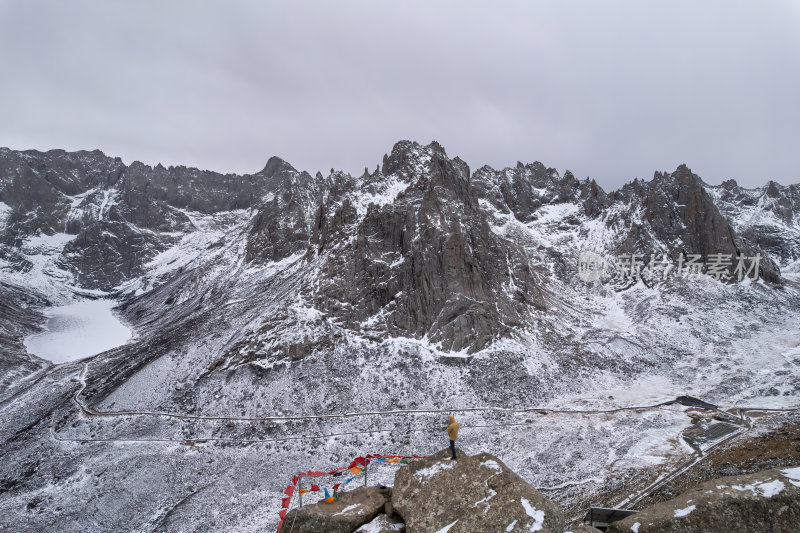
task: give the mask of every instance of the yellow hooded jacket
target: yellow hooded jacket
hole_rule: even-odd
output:
[[[456,421],[453,415],[450,415],[449,419],[449,423],[446,427],[450,440],[455,441],[458,436],[458,432],[460,424]]]

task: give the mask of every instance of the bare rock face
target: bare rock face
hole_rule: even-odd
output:
[[[738,255],[753,257],[759,251],[739,236],[718,209],[713,200],[706,191],[701,180],[685,165],[681,165],[671,174],[656,172],[651,182],[635,181],[626,185],[614,195],[616,201],[630,204],[643,210],[643,225],[637,221],[631,224],[630,234],[617,252],[642,254],[647,258],[654,252],[659,258],[661,253],[667,253],[673,260],[680,254],[700,254],[704,262],[713,254],[730,254],[732,263],[727,274],[732,277]],[[780,269],[769,257],[761,254],[759,276],[769,282],[780,283]]]
[[[707,186],[721,212],[730,223],[734,225],[743,238],[775,259],[784,267],[800,259],[800,231],[798,227],[800,220],[800,186],[796,185],[783,186],[771,180],[767,185],[752,189],[741,188],[734,180],[728,180],[717,186]]]
[[[15,151],[0,147],[0,201],[8,205],[12,211],[0,235],[0,242],[12,246],[18,246],[25,237],[40,232],[47,235],[66,230],[65,223],[71,207],[69,196],[82,194],[94,188],[109,186],[117,182],[124,166],[119,158],[110,158],[98,151],[89,152],[85,151],[68,153],[62,150],[52,150],[47,152],[29,151]]]
[[[322,275],[306,284],[305,298],[338,322],[365,335],[424,337],[444,350],[476,352],[497,338],[508,336],[531,308],[543,308],[543,299],[530,271],[529,259],[521,248],[491,232],[470,179],[469,168],[459,159],[450,159],[436,142],[424,147],[404,141],[397,144],[385,161],[382,172],[367,176],[360,194],[373,196],[383,187],[390,200],[365,206],[367,212],[360,217],[351,183],[344,179],[333,188],[319,211],[313,242],[313,256],[325,260]]]
[[[286,162],[276,157],[271,157],[263,170],[255,175],[264,185],[264,189],[268,191],[254,219],[247,241],[246,260],[250,262],[257,261],[278,261],[300,251],[304,251],[308,248],[317,210],[322,198],[323,183],[321,177],[315,179],[305,172],[299,172]]]
[[[376,487],[361,487],[351,491],[342,493],[337,500],[330,504],[322,502],[294,509],[287,514],[284,520],[284,531],[292,530],[298,533],[351,533],[361,526],[370,522],[382,513],[388,497]]]
[[[180,166],[166,168],[159,164],[154,167],[136,161],[122,171],[120,182],[120,187],[126,195],[143,196],[159,204],[206,214],[248,208],[257,206],[267,186],[260,174],[246,175],[224,174]]]
[[[635,530],[639,533],[666,532],[697,533],[738,531],[779,532],[797,531],[800,520],[800,468],[768,470],[748,475],[725,477],[706,482],[672,500],[654,505],[611,525],[608,529],[609,533],[628,533]]]
[[[161,238],[150,233],[137,231],[123,220],[108,221],[93,223],[81,230],[77,237],[65,246],[58,262],[73,273],[81,286],[92,289],[109,290],[121,283],[143,273],[143,264],[175,242],[171,239]]]
[[[22,342],[24,337],[41,331],[45,318],[37,309],[49,303],[45,298],[34,291],[28,291],[20,287],[0,281],[0,401],[4,400],[12,392],[22,377],[38,369],[39,365],[28,356],[26,349]]]
[[[518,162],[517,167],[498,170],[485,166],[477,170],[472,177],[472,184],[479,198],[485,200],[496,210],[503,214],[512,213],[517,220],[524,223],[536,219],[539,208],[545,205],[574,201],[583,204],[583,211],[588,216],[596,216],[604,208],[610,205],[611,201],[604,191],[592,180],[578,181],[570,171],[566,171],[562,178],[554,168],[548,168],[538,161],[527,165]]]
[[[548,500],[495,457],[485,453],[469,456],[457,451],[459,458],[454,461],[449,459],[450,451],[446,449],[401,469],[396,473],[392,496],[393,509],[404,519],[408,533],[422,533],[435,532],[445,528],[451,533],[473,533],[477,532],[520,531],[563,532],[564,517],[559,507]]]
[[[0,148],[0,201],[8,210],[0,227],[0,257],[20,272],[32,266],[19,256],[19,248],[31,237],[65,234],[78,236],[65,246],[58,265],[73,275],[77,284],[86,289],[109,291],[121,283],[142,274],[144,265],[157,254],[176,243],[181,234],[196,230],[184,209],[204,215],[259,206],[269,187],[276,187],[276,181],[264,172],[245,176],[224,174],[184,167],[149,166],[139,162],[127,166],[118,158],[111,158],[98,151],[16,151]]]

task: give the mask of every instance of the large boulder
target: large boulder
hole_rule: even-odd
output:
[[[695,532],[720,532],[737,531],[770,532],[798,531],[800,520],[800,468],[766,470],[755,474],[719,478],[699,485],[674,499],[651,506],[636,514],[611,524],[608,533]]]
[[[321,502],[290,511],[286,516],[284,522],[284,529],[288,531],[286,525],[291,524],[292,531],[298,533],[352,533],[361,526],[370,522],[383,511],[388,499],[387,491],[374,487],[361,487],[354,490],[340,494],[336,501],[329,504]]]
[[[392,496],[393,509],[404,519],[408,533],[420,533],[444,531],[455,533],[534,531],[563,533],[563,513],[557,505],[545,499],[539,492],[492,455],[485,453],[469,456],[458,450],[458,460],[450,460],[450,449],[446,449],[397,471]]]

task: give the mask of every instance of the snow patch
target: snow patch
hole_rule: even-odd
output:
[[[489,468],[493,469],[499,472],[502,472],[502,467],[496,462],[498,461],[492,460],[491,459],[480,463],[479,467],[480,466],[485,466]]]
[[[381,189],[375,192],[370,192],[362,189],[358,194],[351,197],[351,201],[357,212],[359,217],[366,215],[369,205],[374,204],[380,207],[389,204],[393,203],[399,194],[407,189],[409,184],[398,177],[399,176],[392,175],[379,184],[373,184],[373,186],[379,186]]]
[[[459,521],[457,520],[442,528],[435,533],[446,533]]]
[[[57,233],[53,235],[45,235],[41,233],[37,235],[29,237],[24,243],[22,247],[23,254],[31,254],[53,252],[60,252],[64,247],[68,243],[78,236],[64,233]]]
[[[638,533],[639,528],[641,524],[640,522],[635,522],[630,528],[633,533]]]
[[[782,492],[785,487],[784,483],[778,480],[774,480],[774,481],[766,483],[762,483],[759,487],[763,494],[763,496],[769,498]]]
[[[785,484],[779,480],[775,480],[768,482],[757,482],[753,484],[743,485],[732,485],[731,488],[738,491],[750,491],[753,495],[769,498],[782,492],[785,487]]]
[[[373,520],[357,529],[354,533],[381,533],[387,531],[402,531],[405,527],[404,523],[391,523],[383,513]]]
[[[424,482],[428,479],[441,472],[446,470],[451,469],[455,466],[455,462],[439,462],[427,467],[422,469],[416,472],[415,476],[420,482]]]
[[[683,517],[688,515],[696,509],[696,505],[691,505],[683,509],[676,509],[674,512],[674,517],[679,518],[679,517]]]
[[[332,516],[337,516],[346,514],[362,506],[361,505],[360,503],[356,503],[348,506],[343,509],[337,513],[336,513]],[[359,511],[358,515],[359,514],[363,511]]]
[[[520,498],[520,501],[527,514],[532,518],[533,518],[534,522],[529,531],[537,531],[542,529],[545,516],[544,510],[538,510],[531,505],[529,501],[525,498]]]
[[[610,301],[605,313],[600,319],[596,321],[596,327],[603,330],[624,333],[632,332],[633,328],[633,323],[624,310],[618,301]]]
[[[788,478],[790,483],[795,486],[800,487],[800,467],[796,467],[792,468],[786,469],[781,470],[782,474],[787,478]]]
[[[117,203],[116,199],[112,198],[113,191],[105,190],[102,202],[99,209],[98,216],[98,220],[103,220],[111,207]]]

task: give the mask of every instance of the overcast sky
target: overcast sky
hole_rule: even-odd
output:
[[[672,170],[683,161],[711,184],[731,177],[751,187],[772,179],[786,184],[800,181],[800,1],[595,1],[455,2],[416,1],[150,2],[0,0],[0,145],[18,149],[100,149],[125,160],[190,166],[240,173],[260,171],[270,155],[278,155],[300,169],[327,174],[331,167],[360,174],[367,165],[372,170],[397,140],[440,141],[451,157],[459,154],[474,169],[485,164],[498,168],[538,160],[549,166],[594,178],[608,190],[636,177],[650,179],[655,170]]]

